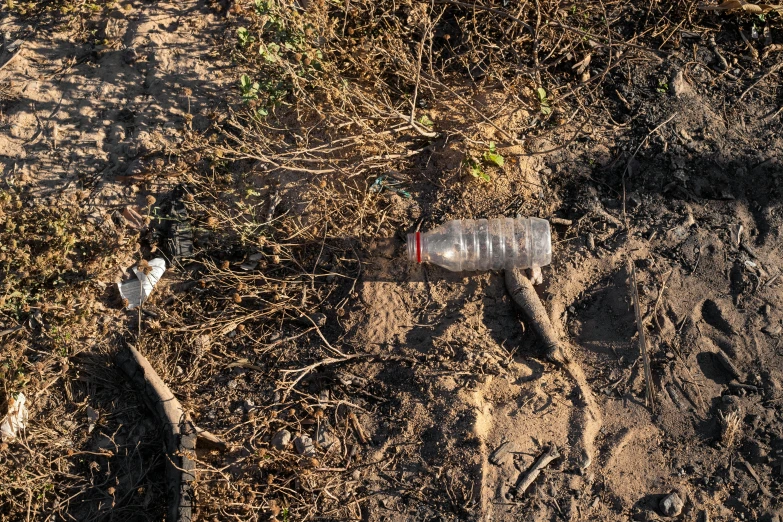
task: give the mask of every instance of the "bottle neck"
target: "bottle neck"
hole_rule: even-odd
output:
[[[421,234],[422,233],[418,232],[407,234],[407,241],[408,259],[413,262],[417,263],[421,263],[422,256],[421,247]]]

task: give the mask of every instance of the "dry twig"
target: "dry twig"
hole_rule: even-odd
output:
[[[521,497],[540,474],[544,468],[550,464],[554,460],[560,457],[560,454],[555,445],[552,445],[542,454],[528,471],[520,475],[514,490],[516,496]]]
[[[654,396],[654,390],[647,347],[647,344],[638,295],[635,267],[632,260],[628,260],[628,266],[631,288],[631,293],[634,307],[639,339],[639,344],[643,360],[644,373],[645,377],[645,396],[647,406],[653,410],[655,409]]]

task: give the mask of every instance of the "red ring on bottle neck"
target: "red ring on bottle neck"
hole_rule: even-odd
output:
[[[420,232],[416,232],[415,238],[416,242],[416,250],[417,262],[421,264],[421,245]]]

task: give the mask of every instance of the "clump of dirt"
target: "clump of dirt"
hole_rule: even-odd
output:
[[[696,2],[644,5],[637,2],[507,5],[501,1],[385,2],[71,2],[9,2],[0,24],[0,169],[0,331],[3,395],[25,392],[32,414],[25,433],[0,445],[0,471],[12,479],[0,486],[0,519],[162,517],[167,503],[161,426],[114,364],[116,353],[130,343],[144,354],[198,424],[228,442],[230,450],[197,449],[196,519],[288,520],[314,518],[369,520],[656,520],[671,512],[673,491],[682,502],[680,518],[772,520],[780,509],[781,423],[781,182],[777,53],[780,49],[780,13],[702,11]],[[531,321],[516,309],[501,273],[459,274],[406,261],[403,233],[454,219],[518,215],[553,218],[553,262],[536,288],[554,328],[584,375],[551,363]],[[143,307],[127,314],[114,285],[135,262],[166,256],[168,269]],[[652,377],[647,384],[630,290],[629,261],[634,264]],[[172,255],[171,219],[192,238],[192,256]],[[553,447],[559,454],[523,492],[519,480]],[[585,434],[591,402],[601,420],[600,432]]]

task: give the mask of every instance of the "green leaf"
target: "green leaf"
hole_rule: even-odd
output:
[[[489,151],[484,153],[484,162],[491,163],[499,167],[503,167],[504,163],[504,159],[503,156],[494,152]]]
[[[481,164],[471,158],[472,159],[466,159],[464,163],[467,167],[468,171],[473,177],[487,182],[491,181],[490,177],[482,168]]]
[[[250,78],[247,74],[243,74],[240,79],[240,83],[243,90],[249,88],[251,82]]]
[[[280,50],[280,46],[275,43],[271,43],[264,47],[263,45],[259,47],[259,54],[267,61],[272,63],[277,62],[279,58],[278,54]]]
[[[551,114],[552,110],[551,109],[548,105],[543,105],[542,104],[541,109],[542,114],[547,115]]]
[[[435,124],[434,123],[426,114],[420,117],[418,121],[420,124],[426,127],[431,127]]]
[[[547,94],[545,89],[541,87],[540,87],[536,89],[536,90],[539,100],[539,101],[543,103],[547,101]]]

